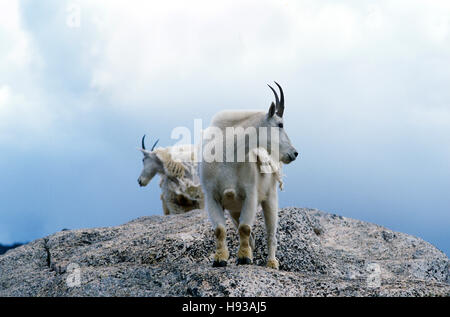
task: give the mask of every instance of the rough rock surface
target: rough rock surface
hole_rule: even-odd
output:
[[[228,228],[228,243],[231,255],[227,268],[211,268],[211,257],[214,250],[213,233],[205,212],[198,210],[183,215],[143,217],[117,227],[63,231],[29,243],[0,256],[0,296],[450,296],[450,262],[446,255],[427,242],[406,234],[392,231],[377,225],[309,209],[285,208],[280,211],[278,236],[279,246],[277,254],[281,266],[279,272],[265,267],[266,247],[264,225],[260,212],[255,227],[256,240],[255,265],[236,267],[237,235],[230,222]]]

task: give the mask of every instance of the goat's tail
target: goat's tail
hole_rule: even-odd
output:
[[[228,200],[234,200],[236,197],[236,193],[234,189],[228,189],[224,190],[223,194],[224,198],[226,198]]]

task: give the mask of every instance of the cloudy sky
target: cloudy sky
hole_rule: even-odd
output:
[[[310,207],[376,223],[421,237],[450,255],[450,3],[446,0],[363,1],[271,0],[239,1],[132,1],[90,0],[67,1],[0,0],[0,243],[29,241],[63,229],[118,225],[140,216],[162,214],[157,180],[142,190],[136,181],[141,169],[141,154],[136,150],[143,134],[147,134],[150,142],[159,137],[162,146],[173,144],[170,131],[177,126],[192,128],[194,118],[202,119],[206,126],[214,113],[223,109],[267,109],[274,96],[265,84],[275,80],[283,85],[286,96],[285,127],[301,158],[285,168],[285,191],[280,194],[280,205]]]

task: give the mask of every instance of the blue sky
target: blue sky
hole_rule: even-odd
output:
[[[170,138],[172,129],[178,126],[193,128],[193,119],[200,118],[207,124],[214,113],[223,109],[267,109],[274,96],[265,84],[276,80],[283,85],[286,96],[285,127],[293,143],[300,152],[300,159],[285,168],[285,191],[280,194],[280,206],[310,207],[376,223],[423,238],[450,255],[450,89],[450,4],[446,1],[274,1],[169,1],[36,1],[0,0],[0,242],[29,241],[63,229],[118,225],[140,216],[162,214],[157,180],[140,189],[136,181],[141,169],[141,154],[136,150],[144,133],[151,141],[159,137],[162,147],[176,142]],[[73,27],[79,10],[79,27]]]

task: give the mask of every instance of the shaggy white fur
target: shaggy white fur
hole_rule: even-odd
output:
[[[266,116],[266,112],[258,110],[225,110],[216,114],[212,119],[211,126],[217,127],[223,130],[229,127],[244,126],[248,126]],[[262,173],[273,173],[279,185],[280,190],[283,190],[282,169],[282,164],[271,156],[266,149],[262,147],[254,148],[250,153],[250,156],[254,155],[251,161],[259,161],[260,163],[259,167]]]
[[[203,143],[203,149],[209,154],[218,147],[225,145],[225,152],[219,151],[213,151],[219,159],[223,156],[227,160],[205,160],[201,161],[200,175],[209,218],[216,233],[216,252],[214,256],[213,266],[226,266],[229,256],[226,240],[226,220],[224,210],[228,211],[238,229],[240,244],[238,252],[238,264],[248,264],[252,262],[252,249],[254,245],[254,241],[252,229],[258,208],[261,207],[263,211],[267,234],[268,257],[267,266],[278,270],[279,265],[276,255],[277,242],[276,231],[278,219],[278,201],[277,184],[282,190],[283,186],[281,163],[290,164],[298,155],[283,127],[284,99],[279,99],[276,94],[276,103],[271,104],[268,112],[258,111],[224,111],[215,115],[204,136]],[[229,127],[242,127],[244,133],[238,132],[232,140],[227,139],[227,131]],[[233,155],[237,153],[237,161],[228,161],[230,150]],[[264,133],[263,129],[269,129],[270,133]],[[272,134],[274,127],[277,134]],[[256,143],[252,136],[257,136]],[[242,161],[242,153],[246,158]],[[213,128],[219,128],[219,132]],[[248,136],[249,142],[245,141]]]
[[[164,212],[167,214],[180,214],[195,209],[204,208],[204,199],[198,174],[198,165],[195,159],[196,149],[193,145],[181,145],[165,148],[159,148],[154,151],[163,164],[165,173],[161,177],[160,185],[162,192],[161,198],[163,202]]]
[[[269,154],[265,148],[259,147],[252,150],[251,155],[256,155],[256,160],[260,163],[259,168],[261,173],[272,173],[276,179],[279,185],[280,190],[283,190],[284,186],[282,178],[283,177],[282,170],[282,164],[278,161],[274,160],[274,158]]]
[[[243,125],[249,125],[247,124],[252,123],[253,119],[257,118],[261,118],[265,116],[265,112],[257,110],[249,111],[224,110],[216,114],[212,119],[211,126],[220,127],[218,128],[224,129],[228,127],[234,127],[242,125],[242,123],[246,123]]]

